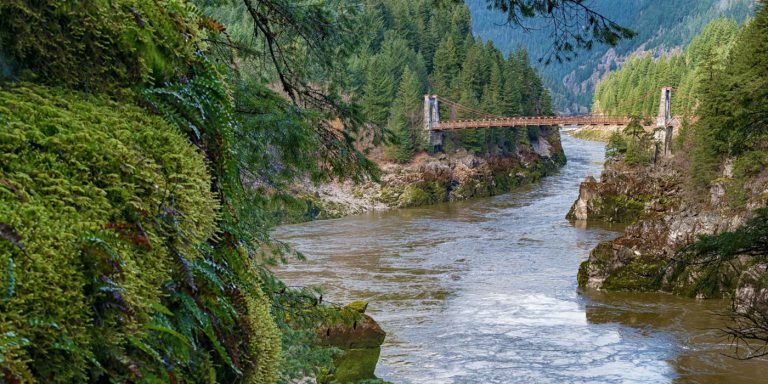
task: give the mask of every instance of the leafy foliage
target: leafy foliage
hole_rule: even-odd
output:
[[[71,92],[28,85],[7,86],[1,93],[2,139],[2,219],[20,234],[23,250],[7,241],[0,242],[1,276],[14,275],[15,289],[0,304],[0,319],[4,331],[26,341],[16,354],[5,377],[30,378],[30,374],[44,382],[67,382],[108,377],[131,381],[183,379],[203,383],[207,379],[221,380],[228,368],[214,368],[220,363],[235,365],[224,350],[226,330],[239,320],[221,304],[207,306],[189,297],[214,297],[215,274],[207,273],[218,267],[195,246],[214,237],[218,215],[215,196],[209,191],[210,179],[199,152],[164,121],[139,109]],[[186,311],[197,314],[197,325],[183,326]],[[259,321],[271,322],[268,314]]]
[[[619,158],[619,157],[627,152],[628,146],[627,139],[619,132],[617,131],[612,133],[606,146],[606,159],[610,160],[614,160]]]

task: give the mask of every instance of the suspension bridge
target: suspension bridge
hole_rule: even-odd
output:
[[[630,123],[631,118],[626,116],[583,115],[567,116],[525,116],[503,117],[490,114],[435,95],[424,95],[424,121],[425,129],[429,131],[430,143],[434,149],[439,151],[442,147],[445,132],[458,130],[488,128],[542,126],[580,126],[591,125],[614,126],[625,126]],[[674,128],[680,126],[680,119],[671,116],[671,107],[672,87],[662,87],[659,105],[659,112],[655,119],[656,132],[655,136],[658,141],[663,144],[664,153],[668,154],[671,148],[671,140]],[[451,119],[441,121],[440,114],[441,103],[449,107]],[[471,119],[457,119],[459,112],[475,116]],[[641,119],[641,121],[653,121],[654,119]]]

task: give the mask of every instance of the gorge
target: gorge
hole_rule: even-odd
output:
[[[564,0],[6,0],[0,2],[0,384],[53,383],[289,384],[490,383],[752,383],[768,376],[768,0],[639,0],[631,2]],[[548,29],[519,36],[506,27],[526,28],[528,21]]]
[[[343,303],[360,298],[369,302],[368,311],[387,332],[376,374],[381,378],[400,383],[442,382],[447,383],[667,382],[740,383],[768,374],[764,361],[740,362],[721,355],[730,351],[716,328],[725,326],[725,319],[714,314],[728,308],[725,300],[700,301],[654,293],[616,293],[593,291],[577,293],[576,270],[597,244],[616,238],[624,228],[624,224],[570,223],[564,216],[578,196],[579,182],[587,175],[601,175],[604,145],[563,136],[563,145],[569,161],[561,171],[519,191],[494,197],[279,227],[275,235],[306,253],[308,260],[292,262],[275,270],[278,275],[295,285],[322,285],[328,301]]]

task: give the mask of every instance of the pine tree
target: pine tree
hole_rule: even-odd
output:
[[[394,137],[396,142],[387,148],[387,156],[392,159],[399,162],[407,162],[419,146],[419,134],[422,122],[421,107],[422,90],[420,82],[415,72],[411,68],[406,68],[403,74],[395,99],[393,103],[389,120],[387,125],[388,129]]]
[[[437,94],[451,95],[451,86],[459,71],[458,60],[455,43],[452,37],[449,37],[437,47],[433,61],[434,71],[432,76],[433,89]]]
[[[395,88],[395,80],[393,76],[386,68],[387,68],[381,56],[374,56],[370,61],[366,72],[365,81],[361,103],[368,120],[376,125],[383,126],[387,121]],[[381,139],[381,135],[376,135],[377,142]]]
[[[639,141],[642,137],[646,133],[643,127],[640,123],[640,117],[633,117],[628,125],[623,129],[623,133],[633,138],[634,140]]]

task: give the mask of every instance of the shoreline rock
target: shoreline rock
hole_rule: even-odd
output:
[[[334,357],[334,363],[335,371],[318,378],[317,383],[328,383],[332,382],[347,383],[353,383],[362,380],[376,379],[374,374],[386,333],[374,319],[364,313],[368,303],[363,301],[355,301],[339,309],[339,318],[330,321],[317,329],[318,343],[323,346],[334,347],[340,349],[341,353]]]
[[[753,210],[766,205],[764,193],[751,194],[744,207],[734,207],[722,192],[730,177],[727,160],[722,168],[721,179],[710,187],[708,199],[703,202],[694,200],[685,186],[687,164],[673,159],[665,159],[654,165],[628,166],[620,161],[609,161],[599,181],[589,177],[581,184],[579,196],[568,215],[571,220],[597,220],[630,224],[622,235],[611,241],[602,242],[590,252],[589,258],[580,267],[577,278],[579,287],[600,290],[661,291],[702,298],[742,295],[744,300],[765,294],[762,287],[750,289],[746,283],[748,271],[756,271],[755,261],[748,257],[741,257],[731,264],[730,270],[723,272],[716,286],[703,286],[706,273],[700,266],[679,263],[681,249],[695,242],[702,235],[715,235],[735,230],[744,224]],[[767,178],[761,176],[749,180],[745,189],[751,191],[765,191],[768,186]],[[740,292],[738,287],[744,285]]]
[[[383,173],[380,182],[368,182],[358,185],[348,182],[334,182],[318,185],[307,182],[299,183],[294,189],[294,194],[306,202],[307,208],[300,212],[285,212],[283,222],[287,223],[336,218],[345,216],[392,209],[416,207],[446,202],[492,196],[508,192],[520,186],[534,182],[559,170],[567,162],[560,140],[560,131],[556,126],[543,129],[537,138],[518,143],[514,152],[479,156],[462,149],[431,155],[424,153],[417,154],[411,162],[406,164],[384,163],[380,165]]]

